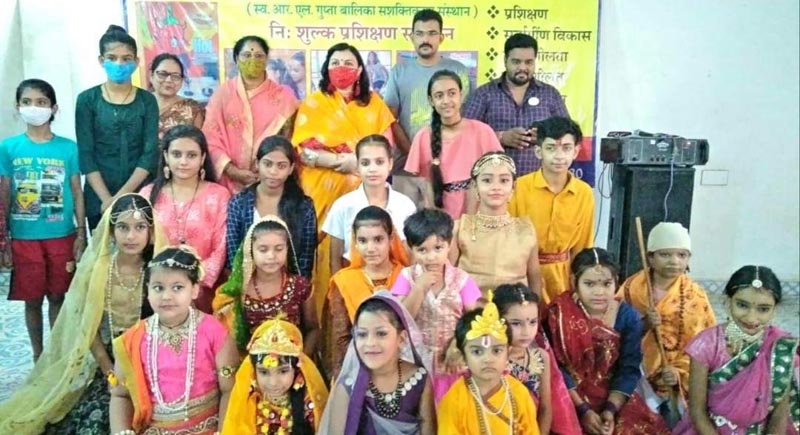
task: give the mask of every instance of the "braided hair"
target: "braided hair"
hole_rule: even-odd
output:
[[[444,184],[440,158],[442,150],[442,123],[441,116],[435,108],[433,108],[431,119],[431,164],[432,184],[434,196],[434,202],[437,207],[443,208],[443,200]],[[433,84],[440,80],[446,79],[450,79],[457,83],[459,90],[463,90],[461,79],[457,74],[449,70],[440,70],[433,74],[428,84],[427,93],[429,99],[432,99],[432,88]]]

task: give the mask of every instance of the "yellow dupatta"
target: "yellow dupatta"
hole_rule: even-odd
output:
[[[37,434],[43,431],[46,424],[60,421],[75,406],[97,370],[97,365],[90,351],[91,345],[98,333],[105,306],[105,293],[112,250],[111,212],[113,204],[104,213],[86,251],[80,261],[56,321],[51,330],[50,338],[35,366],[23,385],[6,401],[0,404],[0,433]],[[152,242],[156,251],[167,245],[168,239],[154,217]],[[133,193],[118,197],[117,201],[130,195],[140,195]]]
[[[328,300],[333,297],[331,293],[335,287],[343,298],[351,322],[352,324],[358,306],[365,300],[372,296],[374,292],[378,290],[369,279],[363,270],[365,262],[356,248],[355,233],[353,233],[350,254],[351,262],[349,266],[337,272],[331,279],[328,292]],[[404,268],[409,265],[408,254],[402,241],[399,237],[395,228],[392,233],[390,244],[389,261],[394,265],[386,286],[389,291]]]
[[[323,411],[327,402],[328,390],[318,370],[311,359],[302,352],[303,344],[302,333],[295,325],[279,319],[273,319],[265,322],[255,330],[247,349],[252,353],[269,353],[277,355],[289,354],[299,359],[298,368],[305,384],[307,398],[313,403],[314,429],[318,429]],[[256,425],[257,409],[261,394],[254,386],[256,376],[251,358],[246,358],[237,372],[234,387],[230,395],[224,424],[221,434],[226,435],[253,434],[257,433]],[[278,344],[283,341],[281,337],[287,337],[291,343],[289,353],[282,349],[288,343]]]

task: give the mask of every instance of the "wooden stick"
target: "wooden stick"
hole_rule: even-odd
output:
[[[644,239],[641,218],[637,216],[635,219],[635,224],[638,244],[642,266],[645,278],[648,295],[648,305],[650,310],[655,310],[655,296],[651,280],[649,268],[647,260],[647,251]],[[664,369],[669,366],[659,329],[653,326],[654,337],[662,359]],[[677,391],[672,387],[670,396],[671,404],[671,408],[677,412],[678,406],[678,402]]]

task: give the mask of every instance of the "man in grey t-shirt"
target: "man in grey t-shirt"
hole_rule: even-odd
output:
[[[392,125],[392,132],[396,145],[392,175],[394,189],[408,196],[421,207],[434,205],[425,203],[425,198],[432,198],[429,183],[404,171],[407,155],[413,138],[421,128],[430,124],[432,109],[427,93],[428,82],[435,72],[446,69],[457,73],[462,81],[463,90],[462,95],[465,100],[470,88],[468,69],[460,62],[440,56],[438,49],[444,38],[442,31],[442,16],[432,9],[421,9],[414,15],[412,23],[412,38],[417,58],[397,64],[392,68],[383,96],[385,101],[399,122]]]

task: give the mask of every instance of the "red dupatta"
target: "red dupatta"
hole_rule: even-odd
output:
[[[577,386],[578,393],[588,401],[593,408],[602,407],[608,397],[610,380],[614,366],[619,356],[621,336],[617,331],[605,325],[599,320],[591,319],[575,300],[572,291],[560,295],[554,299],[545,312],[545,322],[551,334],[553,350],[560,365],[566,368],[573,378]]]

